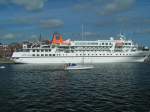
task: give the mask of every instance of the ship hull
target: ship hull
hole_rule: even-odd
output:
[[[144,56],[146,57],[134,56],[123,56],[125,57],[121,56],[120,57],[118,56],[111,56],[101,57],[103,56],[99,57],[98,56],[96,57],[84,57],[84,60],[83,57],[33,57],[35,58],[31,57],[22,57],[15,59],[12,60],[15,61],[17,63],[43,63],[57,64],[72,63],[84,63],[82,62],[87,63],[105,63],[120,62],[144,62],[144,60],[148,57]]]

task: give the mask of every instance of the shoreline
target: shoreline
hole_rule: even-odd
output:
[[[14,64],[14,62],[13,61],[6,58],[0,58],[0,64]]]

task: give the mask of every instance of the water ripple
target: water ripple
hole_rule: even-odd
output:
[[[122,63],[117,63],[113,64],[103,64],[95,65],[95,68],[93,70],[85,71],[64,71],[62,66],[36,65],[6,65],[6,69],[0,71],[0,112],[80,112],[78,111],[87,112],[140,112],[149,112],[150,110],[150,66],[145,64]]]

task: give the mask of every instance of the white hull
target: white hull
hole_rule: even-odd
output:
[[[32,58],[28,57],[22,57],[21,59],[21,57],[18,59],[12,59],[17,63],[40,63],[38,64],[43,63],[57,64],[72,63],[83,63],[83,57],[33,57],[35,58],[31,57]],[[100,56],[102,57],[84,57],[84,63],[103,63],[118,62],[145,62],[143,61],[147,58],[146,57],[130,56],[123,56],[125,57],[121,56],[123,57],[115,56],[110,57],[108,56],[104,57]]]

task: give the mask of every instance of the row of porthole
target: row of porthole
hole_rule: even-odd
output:
[[[59,54],[44,54],[46,55],[42,54],[36,54],[38,55],[32,54],[32,56],[70,56],[66,54],[61,54],[63,55]],[[117,56],[118,55],[123,56],[127,55],[125,56],[130,55],[132,54],[130,54],[114,54]],[[98,54],[88,54],[86,55],[85,53],[84,56],[88,56],[92,55],[92,56],[96,55],[97,57]],[[114,55],[112,54],[99,54],[99,55],[104,55],[102,56],[108,55],[106,56]],[[82,56],[83,54],[76,54],[76,56]]]

